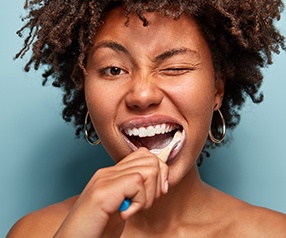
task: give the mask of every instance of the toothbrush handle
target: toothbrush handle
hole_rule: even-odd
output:
[[[129,207],[131,203],[131,199],[127,198],[125,198],[118,210],[122,212],[127,210]]]

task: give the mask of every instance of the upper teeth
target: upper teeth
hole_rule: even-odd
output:
[[[170,132],[177,128],[176,126],[172,125],[161,124],[159,125],[145,127],[133,128],[129,128],[124,130],[124,133],[129,136],[150,137],[151,137],[157,134],[162,134]]]

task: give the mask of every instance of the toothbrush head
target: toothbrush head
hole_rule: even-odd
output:
[[[157,156],[164,162],[166,162],[167,161],[169,156],[171,152],[180,141],[182,136],[182,132],[181,131],[177,131],[174,136],[171,142],[164,148],[163,148]]]

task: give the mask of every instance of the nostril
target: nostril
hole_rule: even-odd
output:
[[[125,100],[128,107],[134,109],[138,109],[145,110],[149,108],[153,108],[159,105],[163,99],[163,94],[160,89],[156,88],[156,86],[142,87],[140,89],[138,85],[138,88],[136,88],[129,92],[126,96]]]

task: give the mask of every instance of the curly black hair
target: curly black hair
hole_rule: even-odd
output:
[[[29,71],[32,65],[36,71],[40,66],[46,67],[43,76],[43,86],[48,80],[52,80],[54,86],[62,88],[64,92],[63,101],[64,106],[63,113],[64,120],[73,123],[76,128],[76,135],[79,136],[83,130],[84,119],[87,110],[84,98],[83,84],[84,84],[86,56],[99,27],[103,24],[105,15],[112,9],[118,6],[124,6],[127,20],[131,13],[135,13],[141,19],[144,26],[148,25],[148,21],[143,14],[147,12],[158,12],[176,20],[183,14],[194,16],[199,24],[211,50],[216,77],[225,78],[225,92],[221,110],[224,116],[227,128],[232,129],[240,122],[239,111],[249,96],[255,104],[263,101],[263,94],[259,91],[263,77],[260,69],[272,63],[272,54],[285,50],[285,39],[274,25],[275,21],[280,19],[280,15],[284,7],[282,0],[151,0],[36,0],[26,0],[24,8],[28,11],[28,15],[24,18],[25,24],[17,33],[21,37],[24,30],[28,30],[28,34],[25,39],[23,47],[15,58],[23,57],[28,50],[32,47],[32,55],[24,70]],[[212,131],[215,136],[220,135],[220,117],[213,116]],[[210,147],[211,143],[207,142],[206,147]]]

